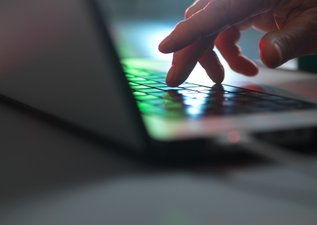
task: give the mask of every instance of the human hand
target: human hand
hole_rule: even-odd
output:
[[[251,26],[266,33],[259,42],[260,57],[263,63],[270,68],[274,68],[291,59],[302,56],[317,53],[317,0],[197,0],[194,4],[187,9],[185,13],[185,19],[177,24],[172,32],[163,40],[159,46],[159,50],[164,53],[170,53],[174,52],[172,65],[167,75],[166,81],[169,86],[177,86],[186,80],[198,61],[206,71],[210,78],[216,83],[221,83],[224,78],[224,70],[216,54],[213,50],[214,46],[216,47],[232,69],[237,72],[249,76],[253,76],[257,74],[258,70],[256,64],[249,59],[242,55],[240,49],[236,43],[240,38],[240,31]]]

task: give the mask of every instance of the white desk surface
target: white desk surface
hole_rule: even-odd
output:
[[[255,224],[260,225],[282,224],[315,225],[317,220],[317,182],[298,173],[277,165],[267,165],[231,168],[221,172],[211,166],[196,166],[173,169],[147,165],[110,152],[105,147],[85,139],[17,110],[11,108],[0,102],[0,225],[7,225],[100,225],[208,225],[212,224],[223,225]]]

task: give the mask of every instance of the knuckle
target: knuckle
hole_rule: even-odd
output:
[[[185,10],[184,17],[186,19],[190,17],[196,13],[198,11],[192,6],[189,7]]]

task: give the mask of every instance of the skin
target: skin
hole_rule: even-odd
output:
[[[271,68],[275,68],[289,60],[298,57],[317,53],[317,0],[198,0],[186,10],[184,19],[177,24],[173,30],[159,45],[159,50],[163,53],[174,53],[173,58],[172,65],[167,75],[166,80],[167,85],[172,86],[178,86],[187,79],[198,61],[206,71],[210,78],[216,83],[221,83],[224,78],[224,70],[217,56],[213,50],[216,47],[232,69],[237,72],[249,76],[253,76],[258,73],[258,69],[255,63],[241,54],[240,47],[236,44],[240,37],[240,31],[251,27],[263,31],[264,35],[259,43],[260,58],[265,65]]]

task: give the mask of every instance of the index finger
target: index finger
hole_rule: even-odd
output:
[[[178,23],[170,35],[165,38],[161,43],[159,47],[159,50],[164,53],[168,53],[177,51],[206,36],[215,34],[233,25],[241,22],[244,20],[269,10],[273,5],[274,0],[270,1],[266,0],[210,0],[210,2],[202,9],[190,17]]]

